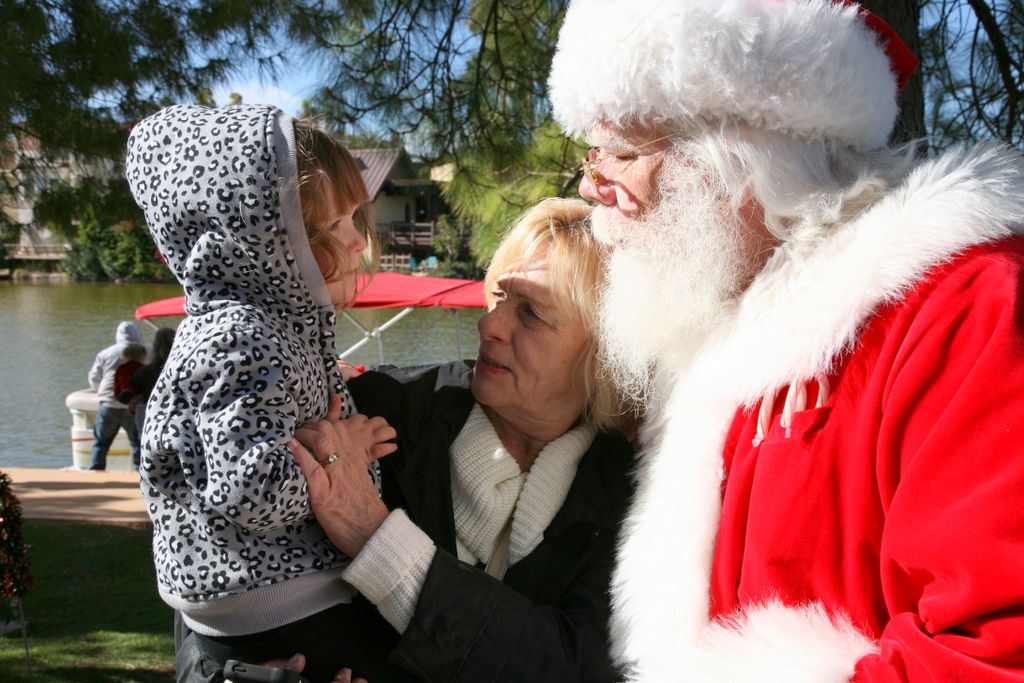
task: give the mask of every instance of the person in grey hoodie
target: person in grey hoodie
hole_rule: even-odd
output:
[[[139,436],[133,418],[126,405],[118,401],[114,395],[114,379],[117,368],[124,362],[123,353],[127,344],[142,344],[142,336],[134,322],[124,321],[119,323],[115,333],[115,343],[101,350],[96,356],[87,378],[91,389],[97,393],[98,407],[93,427],[94,441],[92,452],[91,470],[105,470],[107,455],[120,427],[124,429],[129,439],[133,466],[138,467],[140,456],[140,447]]]
[[[369,198],[358,167],[351,155],[332,137],[269,106],[241,105],[217,109],[189,106],[171,106],[138,123],[129,138],[126,176],[160,251],[185,290],[187,314],[148,403],[142,442],[141,484],[153,525],[153,550],[160,596],[179,613],[178,633],[189,633],[203,643],[177,662],[179,680],[219,680],[224,660],[250,651],[254,642],[269,657],[293,652],[289,637],[303,641],[322,630],[317,615],[350,601],[355,591],[339,577],[348,560],[329,540],[312,515],[305,481],[287,446],[300,426],[327,417],[329,404],[340,400],[342,418],[352,416],[355,409],[335,359],[335,309],[352,301],[371,235],[353,224],[353,212]],[[380,418],[370,419],[348,419],[357,448],[378,455],[392,451],[394,431]],[[310,664],[328,676],[340,667],[325,659]],[[332,454],[321,463],[328,468],[336,459]]]

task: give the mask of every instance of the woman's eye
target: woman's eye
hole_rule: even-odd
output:
[[[531,319],[536,320],[542,321],[543,319],[534,307],[530,304],[526,303],[521,306],[521,310],[524,316]]]
[[[495,290],[490,293],[492,297],[495,302],[504,301],[506,297],[505,292],[500,290]]]

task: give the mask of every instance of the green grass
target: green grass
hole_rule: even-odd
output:
[[[150,550],[151,531],[147,528],[23,519],[23,533],[27,544],[34,583],[23,598],[32,664],[32,683],[113,683],[173,681],[173,613],[158,597]],[[29,681],[20,631],[0,636],[0,682],[9,683]]]

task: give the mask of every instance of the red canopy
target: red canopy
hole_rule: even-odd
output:
[[[357,308],[420,307],[438,306],[449,308],[482,308],[486,306],[483,291],[483,282],[463,279],[415,276],[389,272],[383,272],[377,274],[366,288],[359,293],[352,307]]]
[[[184,310],[185,296],[178,296],[148,303],[138,307],[135,312],[135,317],[138,321],[156,317],[173,316],[181,316],[185,315]]]
[[[389,272],[377,273],[367,288],[358,294],[352,308],[424,307],[435,306],[449,308],[486,308],[482,281],[415,276]],[[184,306],[184,295],[152,302],[138,307],[135,312],[135,319],[142,320],[156,317],[185,315]]]

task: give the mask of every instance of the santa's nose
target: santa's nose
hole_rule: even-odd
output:
[[[599,182],[595,184],[593,175],[585,172],[579,186],[579,193],[582,198],[609,206],[614,205],[616,200],[615,192],[610,183],[605,182],[603,178],[599,176],[595,179]]]

